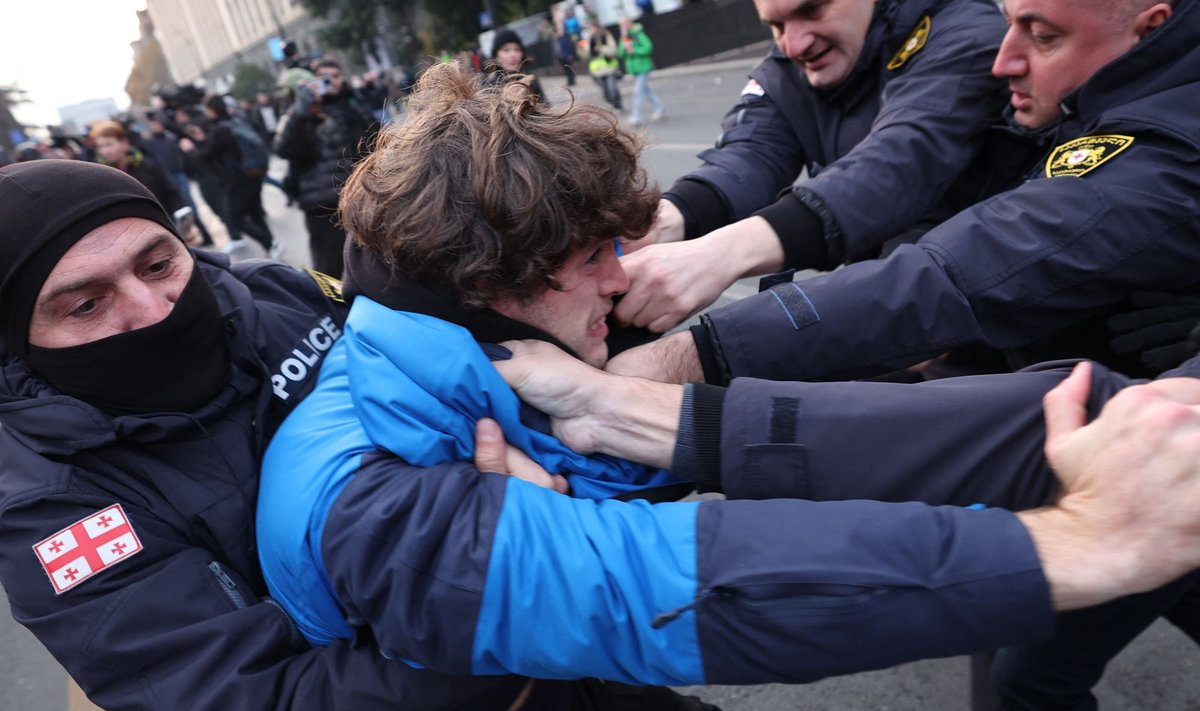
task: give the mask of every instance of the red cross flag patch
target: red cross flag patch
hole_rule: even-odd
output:
[[[142,550],[142,545],[120,504],[114,504],[59,531],[36,544],[33,548],[44,570],[48,575],[57,594],[65,592],[105,569],[120,563]]]

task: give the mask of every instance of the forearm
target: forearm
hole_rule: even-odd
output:
[[[607,385],[599,390],[600,398],[589,421],[578,423],[595,434],[596,451],[659,468],[671,468],[678,433],[681,407],[684,396],[684,387],[680,385],[655,382],[639,378],[609,377]]]

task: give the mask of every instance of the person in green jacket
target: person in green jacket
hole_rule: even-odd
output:
[[[653,44],[640,23],[636,23],[627,17],[621,17],[620,22],[620,40],[618,44],[618,56],[625,61],[625,71],[635,78],[633,103],[631,121],[633,125],[642,125],[642,107],[644,100],[649,99],[654,108],[651,118],[652,122],[660,120],[664,114],[663,103],[650,88],[649,83],[650,74],[654,67],[652,58]]]

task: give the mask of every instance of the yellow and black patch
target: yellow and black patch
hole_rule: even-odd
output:
[[[339,303],[345,303],[342,293],[342,284],[341,280],[306,267],[304,270],[318,285],[326,297]]]
[[[887,63],[887,70],[894,70],[903,66],[908,60],[925,46],[931,29],[931,20],[928,15],[921,18],[915,29],[895,56]]]
[[[1054,149],[1045,162],[1045,177],[1074,176],[1081,176],[1093,170],[1114,157],[1134,142],[1134,138],[1129,136],[1111,134],[1105,135],[1087,136],[1072,140]]]

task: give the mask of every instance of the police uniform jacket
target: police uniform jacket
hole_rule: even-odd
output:
[[[711,350],[705,377],[717,383],[732,375],[792,380],[856,378],[917,363],[963,343],[978,341],[997,348],[1012,349],[1016,365],[1078,355],[1110,360],[1102,347],[1091,353],[1085,341],[1097,331],[1096,325],[1136,289],[1185,290],[1194,286],[1200,273],[1200,84],[1200,2],[1180,0],[1167,22],[1063,99],[1063,120],[1047,128],[1048,149],[1029,167],[1023,184],[971,207],[885,259],[861,263],[799,283],[786,283],[706,315],[693,333],[701,350]]]
[[[490,708],[495,689],[519,688],[520,680],[501,678],[432,683],[441,676],[390,663],[370,648],[343,642],[319,649],[309,648],[286,613],[268,597],[255,554],[254,519],[261,452],[286,413],[314,386],[318,365],[341,331],[344,314],[305,273],[267,261],[230,266],[224,257],[197,253],[198,266],[210,281],[225,317],[233,367],[231,381],[212,402],[195,411],[114,417],[50,389],[18,359],[5,358],[0,388],[0,575],[15,619],[30,629],[100,707],[126,709],[348,709],[437,708],[460,702],[471,708]],[[133,536],[108,540],[102,530],[114,526]]]
[[[861,257],[921,222],[923,230],[968,205],[990,189],[985,178],[990,170],[968,169],[1004,106],[1003,84],[989,72],[1006,25],[992,0],[880,0],[876,5],[861,54],[847,79],[831,90],[814,90],[798,67],[775,47],[752,71],[739,103],[726,114],[716,146],[700,154],[704,164],[678,181],[663,197],[679,206],[687,221],[687,237],[694,238],[774,203],[782,191],[791,190],[777,207],[764,213],[781,238],[789,266],[825,268]]]
[[[1028,534],[1009,511],[870,502],[740,501],[649,503],[576,498],[470,466],[474,440],[452,421],[479,415],[480,401],[502,420],[515,399],[482,370],[461,368],[464,348],[437,347],[445,338],[402,313],[359,299],[314,392],[289,416],[272,442],[264,463],[259,525],[266,574],[298,593],[288,602],[307,611],[306,633],[315,644],[368,636],[396,664],[466,675],[515,673],[540,679],[600,678],[639,684],[802,682],[830,675],[1040,638],[1052,629],[1046,584]],[[408,384],[415,379],[454,384],[433,398]],[[526,453],[559,472],[543,447],[525,442]]]

